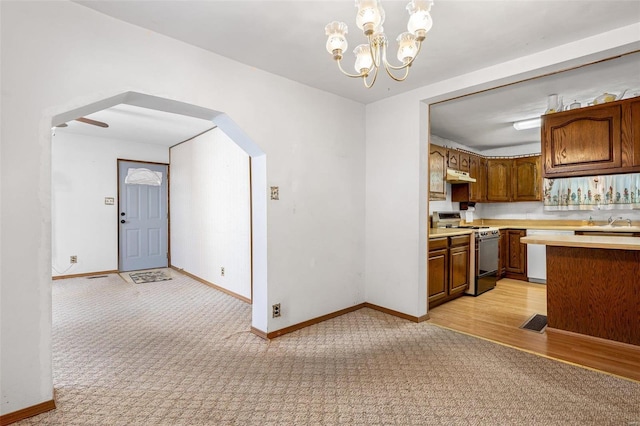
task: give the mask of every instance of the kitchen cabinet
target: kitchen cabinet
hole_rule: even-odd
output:
[[[527,248],[526,244],[520,242],[520,239],[526,236],[526,230],[507,229],[500,233],[504,239],[501,245],[502,251],[501,256],[502,266],[504,269],[504,277],[520,280],[527,281]]]
[[[450,275],[448,292],[449,290],[449,295],[461,295],[469,286],[470,237],[469,234],[463,236],[449,237],[449,269]]]
[[[451,188],[452,192],[452,201],[459,202],[486,202],[487,200],[486,196],[487,162],[486,158],[471,154],[468,156],[469,170],[469,176],[476,179],[476,182],[452,184]]]
[[[469,287],[470,277],[469,265],[470,257],[470,235],[447,237],[429,239],[428,260],[428,307],[432,308],[438,305],[463,295],[465,290]]]
[[[489,202],[508,202],[531,201],[542,201],[542,193],[541,156],[531,156],[527,157],[502,159],[488,159],[486,170],[486,200]]]
[[[442,200],[446,199],[446,184],[445,180],[447,165],[447,149],[430,143],[429,164],[429,200]]]
[[[431,145],[430,154],[430,200],[439,200],[446,199],[446,184],[445,177],[447,168],[468,172],[470,177],[474,178],[477,182],[467,183],[451,183],[451,200],[455,202],[481,202],[542,201],[542,161],[540,155],[515,158],[488,158],[452,149]]]
[[[486,202],[487,200],[486,192],[487,172],[487,160],[483,157],[472,155],[470,157],[470,168],[469,172],[471,177],[475,178],[476,182],[468,184],[469,192],[469,202]]]
[[[511,189],[512,181],[511,176],[513,163],[513,159],[488,159],[487,164],[487,192],[486,199],[490,202],[507,202],[511,201]]]
[[[592,246],[580,247],[578,241],[570,246],[554,245],[547,245],[547,307],[548,327],[634,345],[640,348],[640,308],[640,301],[638,265],[640,264],[640,250],[626,249],[599,248]]]
[[[640,98],[635,98],[546,115],[542,117],[543,121],[541,130],[543,163],[543,176],[547,178],[640,172]]]
[[[451,169],[469,172],[469,160],[470,154],[456,149],[447,149],[447,167]]]
[[[440,301],[447,297],[448,278],[449,274],[448,261],[448,240],[446,236],[445,238],[429,239],[428,263],[428,299],[429,307],[435,306],[436,302]]]
[[[461,170],[460,167],[460,154],[461,154],[458,150],[452,149],[447,149],[447,164],[448,168],[456,170]]]
[[[513,161],[511,192],[512,201],[542,201],[542,194],[541,156],[532,156],[516,158]]]
[[[500,231],[499,244],[499,249],[498,270],[497,274],[499,279],[504,278],[506,273],[505,267],[506,263],[507,251],[506,242],[507,240],[506,235],[506,231]]]
[[[635,98],[623,104],[622,113],[622,161],[623,165],[631,164],[633,171],[640,171],[640,98]]]
[[[470,172],[470,154],[463,152],[460,151],[458,154],[459,162],[459,166],[458,170],[468,172]]]

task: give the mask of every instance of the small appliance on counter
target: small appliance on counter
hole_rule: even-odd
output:
[[[482,226],[461,224],[462,218],[460,211],[450,212],[438,212],[434,211],[432,214],[432,228],[456,228],[479,229],[486,229],[491,228],[488,226]]]

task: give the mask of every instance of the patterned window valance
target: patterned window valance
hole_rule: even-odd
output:
[[[544,179],[544,210],[588,210],[611,209],[640,209],[640,173],[632,173],[630,174],[591,176],[570,178]]]

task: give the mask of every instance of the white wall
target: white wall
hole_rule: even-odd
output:
[[[2,2],[1,9],[2,136],[1,155],[1,341],[1,415],[52,399],[51,326],[51,117],[129,91],[154,95],[226,113],[265,153],[258,166],[266,171],[268,186],[280,186],[280,201],[255,200],[267,206],[267,252],[268,288],[257,289],[265,305],[282,304],[282,317],[275,319],[264,317],[252,320],[262,331],[269,332],[364,302],[364,172],[365,110],[361,104],[290,81],[114,19],[71,2]]]
[[[419,182],[426,182],[429,132],[428,125],[427,104],[560,70],[636,50],[640,47],[640,23],[613,31],[459,76],[371,104],[367,105],[366,190],[366,300],[413,316],[423,316],[426,312],[426,226],[430,209],[427,205],[428,189]],[[389,136],[393,128],[393,138]]]
[[[205,280],[251,300],[251,233],[249,155],[240,148],[218,127],[195,138],[171,148],[170,210],[171,214],[171,264]],[[220,271],[224,266],[225,272],[224,277]]]
[[[51,157],[52,209],[51,218],[52,258],[52,275],[57,276],[114,270],[118,269],[118,196],[117,158],[164,163],[169,163],[169,151],[167,147],[130,141],[91,137],[68,133],[58,128],[52,140]],[[115,205],[105,205],[105,197],[114,197]],[[69,259],[71,255],[78,255],[78,264],[70,264]]]

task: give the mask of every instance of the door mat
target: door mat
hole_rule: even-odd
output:
[[[144,272],[130,273],[129,275],[135,284],[139,284],[144,283],[164,281],[172,279],[171,276],[164,271],[150,271],[148,272]]]
[[[544,331],[547,325],[547,315],[535,314],[524,323],[520,328],[541,333]]]

